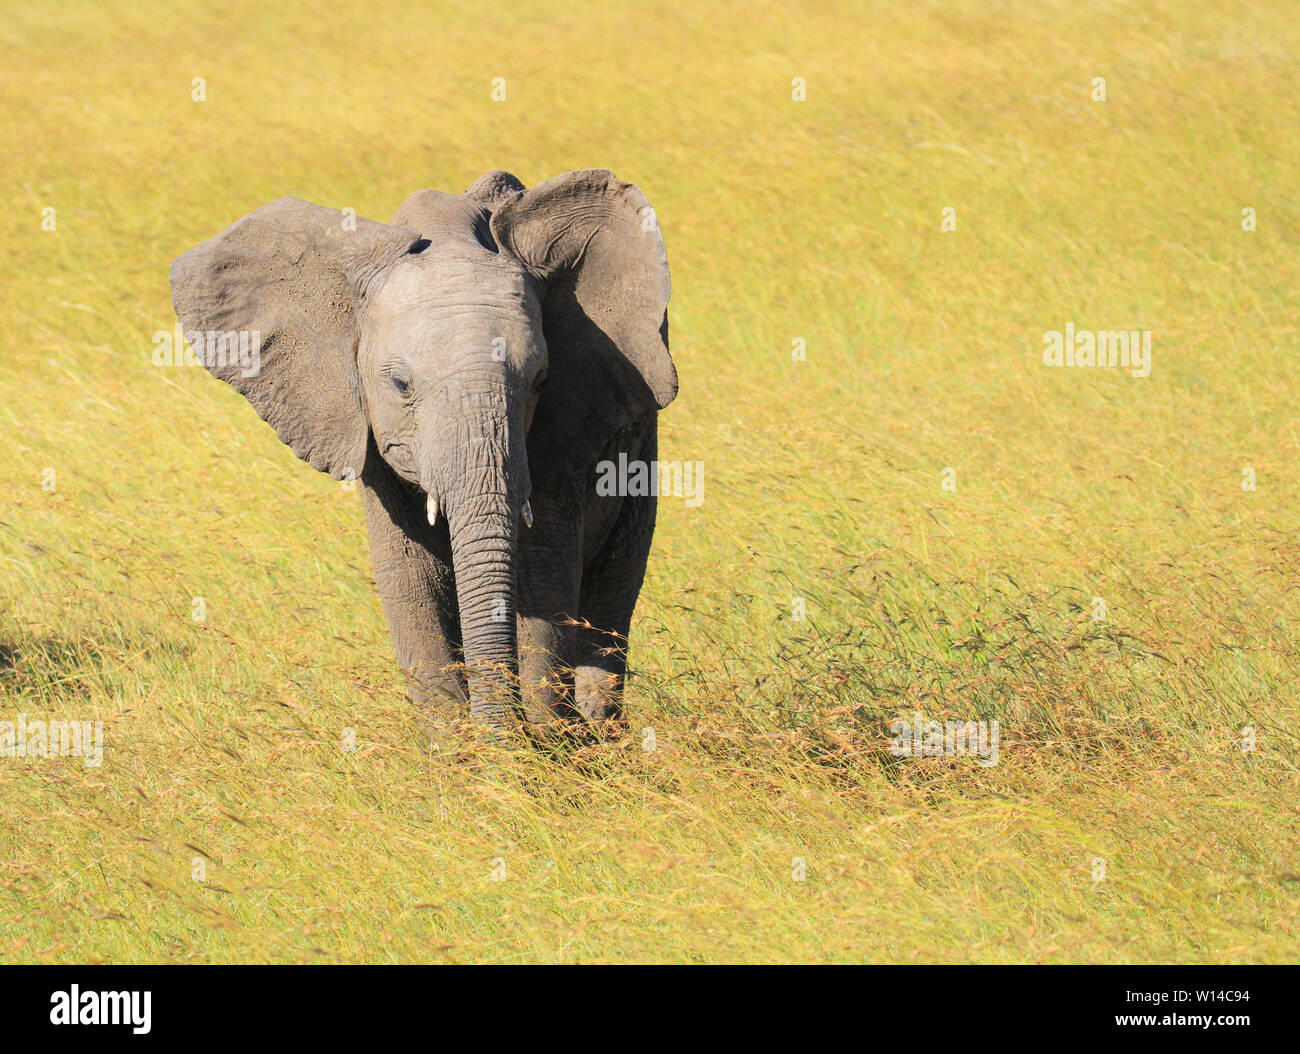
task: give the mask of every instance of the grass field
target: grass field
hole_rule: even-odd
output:
[[[0,961],[727,961],[1270,962],[1300,957],[1300,367],[1299,26],[1289,3],[870,3],[508,3],[470,16],[462,3],[271,5],[264,2],[4,3],[0,85],[0,716],[103,721],[103,765],[72,758],[0,758]],[[257,206],[287,194],[383,220],[416,188],[458,190],[498,166],[531,184],[573,168],[606,167],[641,186],[657,209],[673,269],[672,336],[682,395],[661,417],[661,457],[706,463],[704,504],[665,500],[634,631],[628,737],[574,757],[451,758],[427,752],[402,688],[376,598],[358,497],[294,459],[239,395],[198,369],[154,368],[152,334],[172,327],[168,262]],[[913,716],[1000,722],[1000,760],[893,757],[890,722]],[[1151,331],[1151,372],[1045,366],[1044,333],[1075,327]]]

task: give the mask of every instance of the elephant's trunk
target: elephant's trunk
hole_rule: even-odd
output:
[[[519,697],[515,590],[519,511],[528,488],[526,456],[518,426],[505,406],[490,404],[496,401],[491,394],[473,398],[473,411],[446,415],[443,436],[460,455],[456,460],[430,459],[425,476],[432,516],[435,501],[447,516],[460,618],[463,656],[472,718],[501,732],[513,724]],[[450,463],[458,466],[454,473],[445,470]]]
[[[493,494],[451,499],[448,505],[448,516],[472,718],[497,730],[505,730],[511,723],[518,699],[518,668],[515,593],[516,539],[516,517],[507,496]]]

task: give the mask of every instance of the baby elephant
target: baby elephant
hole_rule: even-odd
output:
[[[488,172],[461,195],[423,190],[408,198],[388,225],[287,197],[258,209],[177,259],[169,271],[174,305],[189,341],[209,371],[241,392],[299,458],[340,480],[360,481],[381,602],[412,698],[448,718],[468,710],[481,723],[505,729],[519,709],[534,724],[561,718],[602,722],[619,716],[630,618],[642,583],[655,521],[653,494],[597,494],[602,462],[655,462],[658,412],[675,398],[678,383],[667,340],[668,266],[655,215],[642,191],[601,169],[566,173],[528,190],[508,172]],[[242,340],[256,355],[225,354]]]

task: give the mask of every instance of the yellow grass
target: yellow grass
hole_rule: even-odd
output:
[[[9,961],[1223,961],[1293,961],[1300,952],[1297,787],[1300,465],[1296,142],[1300,141],[1300,33],[1292,3],[1067,3],[608,3],[287,5],[141,1],[4,6],[0,79],[0,716],[103,721],[104,765],[68,758],[0,758],[0,958]],[[661,418],[661,457],[706,462],[704,505],[666,499],[633,633],[628,738],[575,756],[450,757],[427,752],[401,688],[375,594],[357,496],[295,460],[239,396],[200,370],[154,368],[151,335],[170,328],[169,260],[262,203],[287,194],[383,220],[416,188],[458,190],[496,166],[531,184],[572,168],[607,167],[644,188],[659,213],[673,269],[672,336],[682,395]],[[889,722],[913,715],[1001,722],[1000,763],[891,757]],[[1042,365],[1043,333],[1065,327],[1152,330],[1152,376]]]

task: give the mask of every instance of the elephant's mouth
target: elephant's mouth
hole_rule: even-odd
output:
[[[426,519],[430,526],[434,526],[438,524],[440,517],[445,517],[445,512],[438,496],[432,489],[426,491],[416,485],[403,480],[404,484],[414,500],[418,500],[422,495],[424,499]],[[534,515],[532,510],[530,498],[526,496],[519,510],[519,518],[525,528],[532,528],[534,521]]]
[[[382,458],[407,485],[414,487],[418,486],[414,481],[419,475],[416,459],[413,451],[410,446],[399,440],[386,440],[377,444]]]

